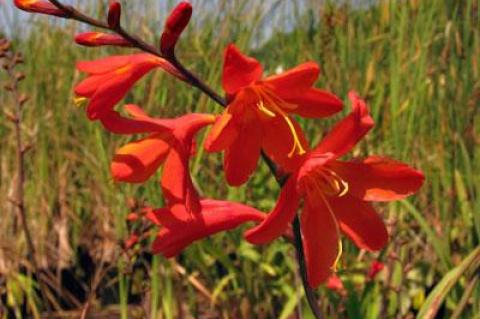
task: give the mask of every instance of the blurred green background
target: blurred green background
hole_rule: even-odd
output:
[[[223,49],[230,41],[261,61],[267,73],[292,67],[309,59],[319,63],[323,72],[316,86],[331,90],[344,99],[351,88],[357,90],[368,101],[377,126],[355,150],[354,155],[378,154],[404,161],[426,173],[426,183],[418,194],[404,201],[377,206],[388,226],[392,240],[380,254],[365,253],[346,240],[339,275],[346,287],[341,293],[321,287],[317,296],[327,318],[480,318],[480,196],[480,25],[478,0],[340,1],[225,1],[193,0],[194,17],[177,50],[181,60],[219,92]],[[193,245],[173,261],[149,256],[146,244],[126,253],[121,244],[131,230],[124,218],[138,205],[162,205],[158,176],[141,186],[114,184],[107,169],[115,149],[128,139],[108,134],[96,123],[88,122],[83,109],[74,106],[73,86],[83,78],[75,69],[76,61],[132,52],[127,49],[89,49],[73,44],[74,32],[90,28],[74,22],[18,13],[8,1],[0,2],[1,30],[12,40],[14,49],[24,53],[25,64],[18,68],[27,75],[20,89],[29,96],[22,125],[26,142],[32,146],[26,157],[26,208],[41,266],[51,290],[52,318],[77,318],[87,311],[86,318],[312,318],[303,296],[292,245],[282,240],[257,248],[242,240],[242,230],[219,234]],[[8,199],[15,195],[16,171],[14,129],[3,114],[0,124],[0,318],[41,317],[42,303],[31,275],[31,265],[16,209]],[[264,164],[244,188],[227,187],[221,169],[221,156],[200,153],[190,162],[194,179],[203,196],[241,201],[267,211],[274,205],[279,189]],[[204,95],[158,71],[147,75],[124,100],[144,107],[153,116],[173,116],[188,112],[220,112],[219,108]],[[177,1],[147,0],[140,2],[124,1],[124,26],[157,44],[166,15]],[[314,144],[341,115],[329,120],[300,121]],[[78,6],[94,16],[105,16],[106,1],[79,1]],[[366,275],[373,260],[384,262],[386,268],[372,280]],[[0,99],[2,111],[13,110],[12,96],[2,89]],[[6,83],[6,75],[0,72],[0,82]]]

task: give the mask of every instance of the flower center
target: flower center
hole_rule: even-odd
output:
[[[259,111],[267,116],[272,118],[278,115],[282,117],[287,124],[291,133],[293,141],[292,143],[292,147],[288,155],[289,158],[293,157],[295,154],[302,155],[306,153],[306,152],[301,143],[299,136],[291,118],[290,118],[285,110],[294,110],[297,106],[293,104],[288,103],[280,98],[270,89],[263,86],[256,85],[251,87],[258,97],[258,101],[256,105]]]
[[[312,188],[316,191],[329,196],[336,197],[342,197],[348,193],[349,187],[348,183],[343,179],[335,172],[333,170],[326,167],[320,167],[322,168],[312,170],[309,174],[308,182]]]

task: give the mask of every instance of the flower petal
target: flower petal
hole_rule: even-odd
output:
[[[278,94],[284,98],[288,98],[303,93],[307,89],[313,86],[320,73],[320,67],[314,62],[306,62],[288,70],[278,75],[271,76],[265,79],[263,82],[274,90]]]
[[[130,62],[131,55],[118,55],[116,56],[111,56],[91,61],[82,61],[78,62],[76,66],[79,71],[84,72],[90,74],[96,75],[108,73],[120,68],[126,65]]]
[[[143,120],[139,119],[134,119],[126,118],[122,116],[117,111],[110,110],[109,112],[105,112],[99,119],[106,130],[116,134],[129,134],[148,133],[155,132],[165,134],[165,136],[171,135],[173,134],[172,125],[161,125],[160,123],[146,119]]]
[[[223,231],[233,229],[244,223],[250,221],[259,222],[264,219],[264,214],[257,210],[248,206],[233,202],[205,199],[200,202],[201,206],[201,212],[194,220],[187,222],[181,222],[174,224],[170,224],[167,228],[163,228],[158,235],[153,244],[152,249],[154,253],[161,253],[166,257],[172,257],[176,255],[187,246],[195,241]]]
[[[304,204],[304,209],[301,215],[301,228],[303,236],[303,243],[307,268],[307,276],[310,287],[316,287],[323,283],[332,275],[335,262],[338,256],[339,240],[336,223],[332,215],[321,198],[316,198],[314,203],[307,198]]]
[[[321,118],[330,116],[342,110],[343,108],[343,102],[336,96],[329,92],[314,88],[310,88],[298,95],[294,95],[288,98],[284,98],[286,102],[297,105],[297,108],[293,109],[291,112],[306,118]]]
[[[301,162],[303,155],[302,157],[297,148],[293,156],[289,156],[295,143],[293,133],[285,118],[277,115],[276,117],[262,121],[264,135],[263,140],[263,148],[267,155],[276,163],[282,167],[286,172],[290,172],[297,168]],[[290,117],[290,121],[295,129],[295,133],[301,146],[302,146],[303,150],[308,151],[309,146],[302,129],[294,119]]]
[[[170,145],[157,135],[152,135],[148,137],[128,144],[119,149],[114,157],[111,166],[111,172],[115,181],[119,181],[133,183],[141,183],[147,180],[155,172],[165,159],[170,149]]]
[[[240,89],[253,83],[261,78],[263,71],[262,67],[259,62],[255,59],[242,54],[238,48],[231,43],[226,49],[224,55],[223,80],[223,87],[227,94],[233,95]]]
[[[105,84],[111,78],[111,74],[107,73],[106,74],[94,75],[91,76],[85,79],[75,86],[74,90],[76,95],[79,96],[84,97],[91,98],[101,85]]]
[[[209,152],[218,152],[223,150],[232,144],[238,135],[238,128],[236,123],[232,115],[227,108],[227,109],[222,115],[218,117],[215,123],[211,129],[207,137],[204,145],[205,149]]]
[[[341,229],[359,248],[371,251],[376,251],[382,249],[388,241],[388,234],[383,221],[370,204],[348,194],[342,197],[332,197],[328,199],[331,207],[334,212]]]
[[[370,117],[368,108],[365,102],[359,98],[357,94],[350,91],[349,96],[352,102],[352,112],[347,117],[340,121],[324,139],[320,143],[313,151],[313,154],[317,153],[318,154],[333,153],[337,158],[349,152],[374,125],[373,119]]]
[[[290,177],[282,189],[275,207],[271,213],[267,215],[264,221],[257,226],[248,230],[245,234],[245,238],[250,242],[254,244],[261,244],[269,242],[282,235],[287,230],[297,211],[300,199],[296,189],[296,180],[294,177]]]
[[[422,185],[425,177],[422,172],[416,170],[401,162],[386,158],[372,156],[361,161],[337,162],[327,164],[349,184],[349,193],[358,198],[367,201],[390,201],[402,199],[417,192]]]
[[[164,166],[161,180],[161,184],[164,196],[168,205],[171,206],[175,204],[183,204],[191,214],[196,214],[200,210],[198,193],[194,187],[191,178],[188,165],[190,151],[177,143],[177,144],[172,147],[166,160]]]
[[[253,121],[245,121],[240,130],[237,137],[231,145],[226,150],[224,156],[224,168],[227,181],[229,185],[238,186],[246,182],[255,169],[260,155],[262,140],[262,127],[256,121],[252,120]]]
[[[105,83],[99,86],[98,88],[91,98],[90,102],[87,109],[87,114],[90,120],[99,119],[103,113],[112,109],[126,94],[139,79],[156,66],[154,63],[143,63],[135,65],[130,64],[120,69]]]

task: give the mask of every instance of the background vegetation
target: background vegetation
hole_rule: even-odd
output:
[[[262,61],[268,73],[312,59],[321,65],[322,75],[316,86],[327,88],[345,99],[348,89],[355,89],[368,100],[377,126],[356,150],[356,155],[379,154],[405,161],[426,172],[426,183],[419,194],[399,203],[377,206],[389,226],[392,241],[380,254],[364,253],[347,241],[339,274],[346,288],[341,292],[320,288],[317,295],[328,318],[480,318],[479,250],[480,232],[480,60],[480,0],[430,0],[349,2],[323,1],[219,1],[195,0],[193,24],[183,37],[178,52],[182,60],[219,91],[223,48],[231,41]],[[73,105],[72,88],[82,77],[74,68],[76,61],[129,51],[114,49],[87,49],[73,44],[72,37],[80,25],[46,17],[19,15],[0,3],[2,26],[26,60],[22,70],[28,75],[21,88],[30,97],[22,124],[28,142],[26,198],[27,210],[45,280],[51,287],[52,317],[84,317],[165,318],[311,318],[296,272],[293,246],[280,240],[266,247],[253,247],[242,240],[241,230],[218,235],[195,244],[173,261],[150,256],[144,244],[127,253],[121,247],[130,230],[124,217],[141,204],[162,205],[158,177],[141,186],[116,185],[109,175],[108,165],[115,148],[126,142],[125,138],[108,135],[98,124],[87,121],[84,110]],[[4,116],[0,122],[0,317],[39,317],[42,309],[18,215],[9,198],[15,195],[15,147],[12,127]],[[228,188],[221,173],[221,157],[199,152],[192,165],[195,180],[204,196],[242,201],[268,211],[274,203],[278,190],[265,166],[244,188]],[[188,111],[216,112],[220,109],[200,93],[158,72],[148,75],[125,100],[137,103],[156,116],[174,116]],[[157,41],[167,11],[176,1],[125,1],[125,24],[153,42]],[[315,144],[334,120],[303,123],[308,135]],[[105,1],[81,1],[80,6],[94,15],[105,14]],[[385,263],[385,269],[372,281],[366,275],[373,259]],[[0,94],[0,107],[4,112],[12,108],[11,96],[2,90]]]

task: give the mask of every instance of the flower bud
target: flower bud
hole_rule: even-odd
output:
[[[109,25],[111,29],[116,29],[120,27],[121,13],[121,4],[117,1],[111,1],[110,3],[107,20]]]
[[[370,268],[367,274],[368,278],[372,280],[377,276],[377,274],[383,270],[385,266],[383,263],[376,260],[375,260],[371,263]]]
[[[131,45],[129,42],[119,35],[100,32],[85,32],[79,34],[75,36],[75,42],[80,45],[92,47],[101,46],[108,46],[106,45],[117,46],[130,47]]]
[[[52,15],[60,17],[65,17],[68,15],[64,11],[58,8],[54,5],[48,1],[40,0],[14,0],[14,5],[18,8],[24,11],[35,13],[39,13],[43,14]]]
[[[192,15],[192,7],[190,3],[186,2],[182,2],[176,6],[167,19],[163,33],[161,37],[161,52],[166,55],[173,55],[176,43],[181,34],[188,24]]]

